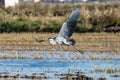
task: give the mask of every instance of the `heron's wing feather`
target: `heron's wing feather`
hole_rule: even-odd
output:
[[[80,12],[78,8],[74,10],[69,17],[63,24],[57,37],[55,38],[58,39],[58,40],[62,38],[63,39],[67,39],[72,36],[73,33],[76,25],[77,23],[77,22]]]

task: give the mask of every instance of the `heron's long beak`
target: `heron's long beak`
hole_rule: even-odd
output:
[[[36,38],[36,42],[43,42],[45,40],[37,39]]]

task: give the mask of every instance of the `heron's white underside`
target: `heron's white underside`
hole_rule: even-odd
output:
[[[62,40],[62,38],[58,40],[59,39],[52,39],[52,38],[48,40],[50,44],[55,45],[60,44],[64,44],[69,45],[71,44],[67,41],[68,40],[63,38]]]

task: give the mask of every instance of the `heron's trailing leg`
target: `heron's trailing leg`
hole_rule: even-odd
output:
[[[47,40],[51,45],[52,43],[52,48],[55,49],[53,45],[58,45],[56,44],[65,45],[72,46],[72,50],[73,49],[81,53],[82,55],[83,53],[83,52],[73,46],[75,44],[75,40],[69,38],[72,36],[72,35],[75,29],[75,27],[77,23],[78,17],[79,19],[80,12],[79,8],[75,8],[77,9],[74,9],[69,17],[63,24],[57,36],[56,37],[48,38]],[[45,40],[40,40],[36,39],[37,42],[42,42]]]
[[[84,54],[82,51],[74,47],[76,46],[72,45],[71,44],[72,49],[73,49],[81,53],[82,54]]]

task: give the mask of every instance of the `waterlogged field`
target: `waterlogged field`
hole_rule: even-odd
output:
[[[0,34],[0,79],[3,80],[7,79],[10,80],[34,80],[84,80],[120,80],[120,33],[77,33],[73,34],[72,39],[73,37],[76,41],[75,47],[81,51],[83,52],[83,54],[75,50],[69,46],[63,46],[59,45],[55,46],[51,46],[47,41],[45,41],[42,43],[38,43],[34,40],[37,39],[42,39],[46,40],[48,37],[53,37],[58,34],[54,33],[4,33]]]

